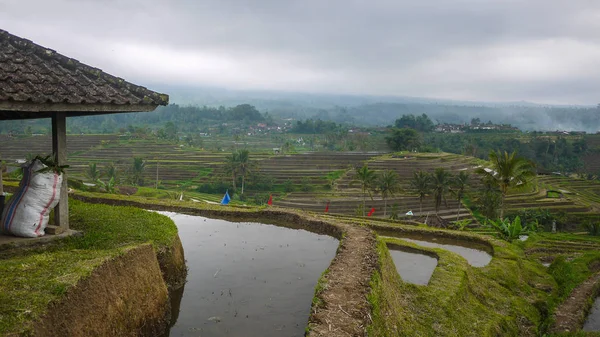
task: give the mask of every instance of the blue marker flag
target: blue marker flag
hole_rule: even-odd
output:
[[[230,201],[230,197],[228,193],[228,192],[227,190],[221,202],[221,205],[227,205]]]

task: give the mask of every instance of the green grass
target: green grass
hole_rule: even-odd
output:
[[[540,332],[547,323],[548,307],[553,305],[552,296],[555,290],[549,294],[540,289],[556,289],[556,284],[540,264],[526,259],[519,247],[493,240],[495,256],[491,263],[483,268],[473,268],[461,257],[445,250],[425,248],[397,239],[378,239],[378,251],[380,259],[379,269],[373,276],[371,282],[372,291],[368,298],[373,308],[373,322],[369,327],[369,336],[511,336],[534,335]],[[433,274],[428,286],[420,286],[404,282],[398,274],[386,246],[386,241],[431,252],[439,257],[438,265]]]
[[[143,243],[151,243],[157,250],[173,243],[177,230],[175,224],[166,216],[130,207],[118,207],[103,205],[96,205],[70,200],[71,228],[78,230],[83,230],[86,234],[81,237],[71,237],[49,247],[30,250],[22,250],[3,252],[0,256],[0,336],[12,333],[28,335],[32,330],[32,322],[43,314],[52,301],[59,300],[64,293],[81,279],[89,275],[98,266],[108,259],[121,255],[129,249]]]

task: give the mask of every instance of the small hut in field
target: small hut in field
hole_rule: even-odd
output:
[[[52,126],[52,152],[56,157],[59,165],[67,165],[66,140],[66,121],[68,117],[133,112],[153,111],[158,105],[168,105],[168,95],[158,93],[106,73],[101,70],[60,54],[53,50],[36,44],[29,40],[18,37],[0,29],[0,120],[8,120],[50,118]],[[62,185],[59,204],[55,209],[55,227],[47,227],[47,232],[58,234],[69,229],[67,180],[65,175]]]

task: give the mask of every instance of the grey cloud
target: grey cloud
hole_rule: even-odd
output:
[[[594,51],[600,52],[600,23],[595,19],[600,12],[600,2],[583,0],[498,0],[494,1],[460,0],[401,1],[397,0],[362,1],[334,0],[220,0],[188,1],[150,0],[61,0],[57,1],[3,0],[0,4],[0,21],[5,29],[102,68],[118,71],[133,78],[156,83],[183,81],[192,84],[215,84],[234,87],[299,90],[435,97],[476,100],[536,100],[542,102],[596,104],[600,72]],[[169,51],[169,55],[198,54],[198,61],[207,55],[226,59],[236,66],[220,78],[203,70],[194,74],[160,71],[161,63],[178,62],[166,58],[143,73],[131,70],[133,61],[126,55],[111,53],[113,45],[134,45],[151,53],[157,47]],[[541,41],[556,41],[556,50],[548,49],[546,54],[522,49]],[[529,72],[520,66],[524,61],[549,65],[537,72]],[[573,62],[590,65],[589,71],[569,73],[562,68],[573,66]],[[505,73],[499,78],[496,58],[509,60]]]

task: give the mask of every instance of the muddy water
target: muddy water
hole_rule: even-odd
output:
[[[436,258],[414,252],[407,252],[392,246],[393,247],[388,247],[395,264],[397,270],[402,279],[407,282],[420,285],[427,285],[436,267],[438,262]]]
[[[338,241],[330,237],[303,231],[255,223],[239,223],[165,212],[177,224],[189,270],[185,289],[180,290],[183,294],[174,294],[173,316],[176,320],[166,336],[200,336],[204,337],[229,336],[303,336],[309,314],[315,286],[320,275],[329,265],[336,252]],[[181,300],[177,309],[177,295]]]
[[[417,244],[424,247],[441,248],[458,254],[467,260],[469,264],[475,267],[483,267],[490,263],[492,256],[490,250],[490,248],[484,245],[464,240],[459,240],[451,238],[435,237],[417,234],[400,233],[389,231],[378,231],[379,235],[398,238]]]
[[[600,331],[600,297],[595,299],[595,301],[592,307],[584,324],[583,329],[585,331],[591,332],[594,331]]]

